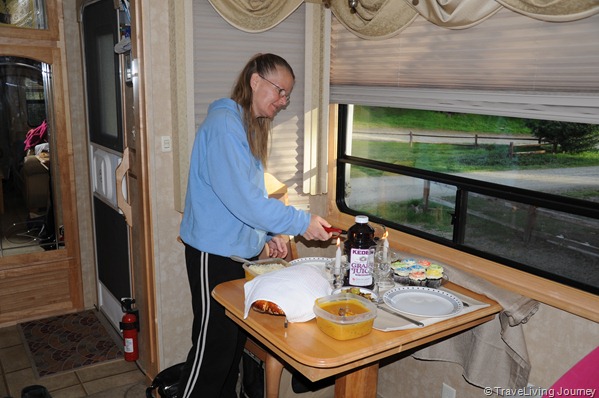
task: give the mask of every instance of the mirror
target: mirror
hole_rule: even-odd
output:
[[[26,253],[54,250],[64,247],[62,224],[62,212],[56,198],[60,184],[53,148],[55,147],[51,96],[51,70],[49,64],[22,57],[0,56],[0,138],[0,178],[2,183],[0,187],[0,257]]]

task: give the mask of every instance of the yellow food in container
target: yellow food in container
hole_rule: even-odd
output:
[[[251,280],[255,277],[259,275],[274,271],[279,270],[290,265],[288,262],[282,259],[276,258],[270,258],[268,259],[260,260],[249,263],[244,263],[242,266],[245,272],[245,277],[247,281]]]
[[[376,307],[372,302],[354,294],[344,293],[321,297],[316,300],[313,309],[316,316],[317,325],[321,331],[333,338],[339,340],[348,340],[364,336],[370,333],[377,313]]]

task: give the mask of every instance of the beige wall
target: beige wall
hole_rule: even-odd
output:
[[[64,37],[70,38],[65,43],[66,62],[68,86],[67,119],[70,123],[74,157],[77,210],[79,222],[79,227],[78,231],[80,244],[84,306],[90,308],[97,304],[94,250],[93,249],[93,232],[91,202],[91,190],[89,172],[89,154],[87,136],[85,100],[83,77],[82,50],[80,39],[80,27],[78,19],[81,0],[76,1],[63,1],[63,21]]]
[[[541,386],[548,387],[584,356],[599,345],[599,324],[543,304],[538,311],[525,326],[525,334],[530,356],[532,367],[529,383]]]
[[[174,66],[171,58],[174,40],[170,35],[171,30],[169,24],[173,17],[170,2],[159,0],[144,1],[143,11],[144,27],[145,76],[141,77],[146,87],[147,135],[147,147],[149,159],[148,170],[150,192],[152,221],[151,232],[153,236],[156,304],[156,322],[158,333],[159,364],[161,369],[184,360],[191,343],[191,303],[185,267],[183,247],[177,240],[181,214],[175,210],[175,192],[173,171],[174,165],[173,152],[161,152],[161,136],[172,136],[176,133],[173,128],[176,111],[172,105],[177,93],[174,88],[172,76]]]

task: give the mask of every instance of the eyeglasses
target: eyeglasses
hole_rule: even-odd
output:
[[[287,95],[286,90],[282,88],[276,84],[271,81],[260,75],[259,75],[262,79],[268,82],[278,89],[278,94],[280,99],[281,98],[285,97],[287,104],[290,100],[290,95]]]

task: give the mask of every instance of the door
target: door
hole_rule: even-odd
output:
[[[115,51],[115,46],[121,40],[120,12],[114,8],[114,0],[94,0],[83,3],[82,24],[88,116],[88,127],[91,159],[90,176],[92,183],[96,262],[98,285],[98,302],[100,309],[117,329],[122,315],[121,298],[132,297],[130,255],[130,228],[125,217],[119,208],[118,197],[126,197],[127,188],[122,179],[116,179],[120,169],[128,164],[123,104],[125,84],[121,73],[124,55]]]

